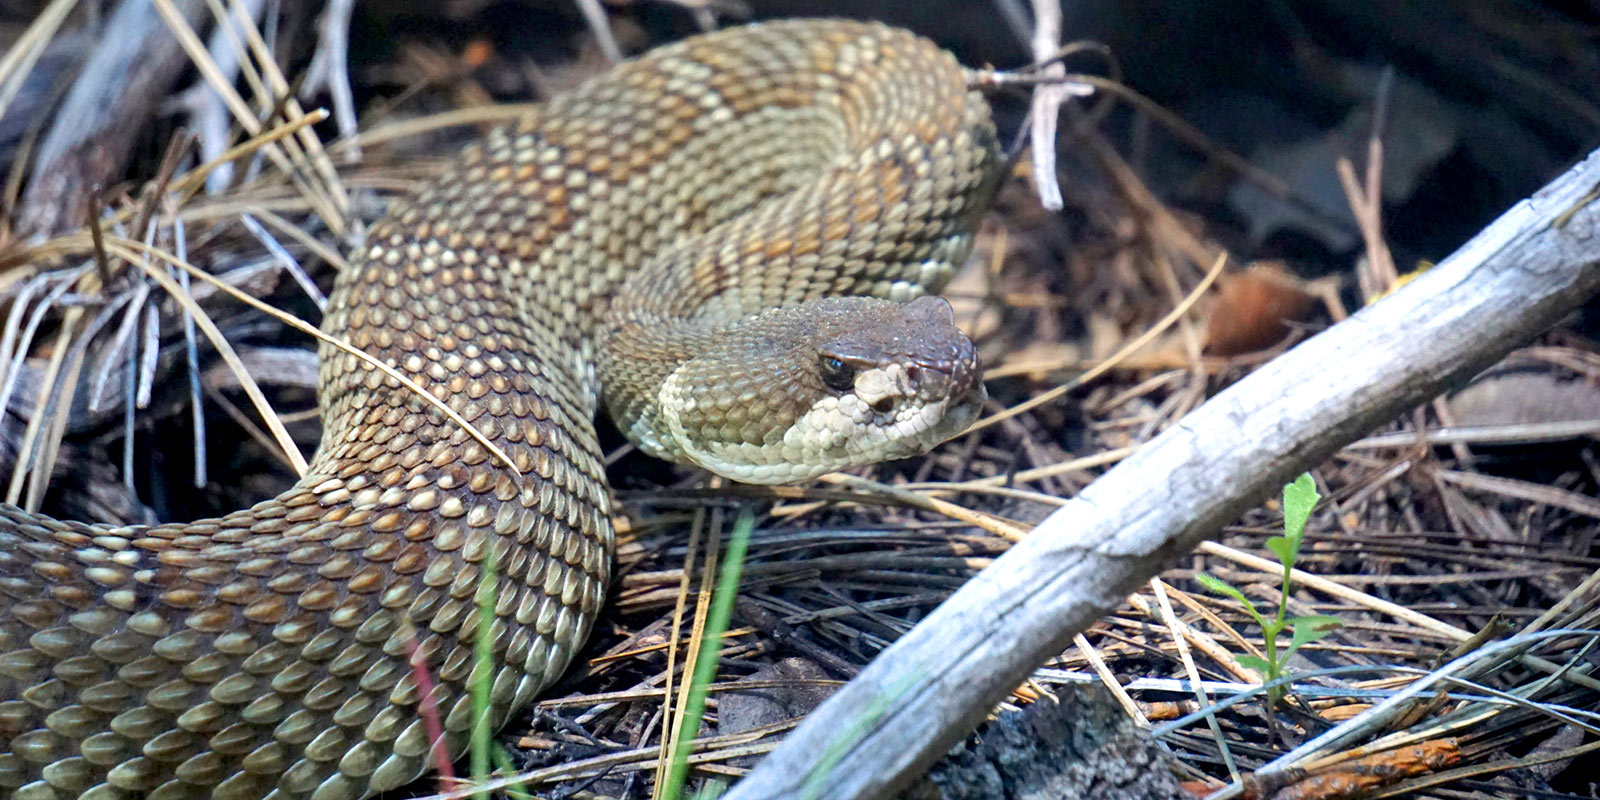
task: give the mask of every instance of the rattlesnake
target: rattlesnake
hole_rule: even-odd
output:
[[[930,43],[881,24],[788,20],[712,33],[663,47],[594,79],[469,148],[446,172],[391,210],[336,279],[323,330],[393,366],[472,425],[470,431],[346,350],[321,348],[322,444],[306,476],[280,496],[219,519],[147,528],[111,528],[57,521],[0,504],[0,790],[17,798],[357,798],[413,780],[430,764],[413,650],[427,666],[451,754],[461,753],[473,713],[467,692],[480,620],[474,596],[493,562],[492,724],[497,728],[558,677],[584,639],[602,604],[613,540],[608,493],[591,417],[602,407],[643,450],[750,482],[797,482],[833,469],[921,452],[965,428],[984,399],[972,344],[954,327],[949,305],[932,297],[966,256],[1001,163],[987,106],[954,59]]]

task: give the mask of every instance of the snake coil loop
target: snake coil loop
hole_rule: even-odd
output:
[[[596,78],[469,148],[444,174],[392,209],[338,277],[323,329],[391,365],[447,405],[510,460],[509,468],[446,416],[353,355],[327,346],[319,354],[323,441],[307,475],[280,496],[224,517],[185,524],[115,528],[59,521],[0,504],[0,794],[21,800],[175,798],[354,800],[413,781],[429,766],[430,740],[419,706],[426,700],[440,711],[450,754],[462,753],[472,717],[468,680],[488,679],[496,729],[560,675],[584,640],[602,604],[613,544],[610,500],[591,418],[602,405],[643,449],[748,481],[798,481],[827,470],[920,452],[964,428],[983,400],[973,351],[944,302],[932,297],[966,256],[1000,163],[988,109],[949,54],[901,30],[847,21],[786,21],[718,32],[663,47]],[[481,618],[474,594],[492,573],[493,617]],[[486,624],[494,659],[478,668],[472,649]],[[412,657],[433,677],[427,699]]]

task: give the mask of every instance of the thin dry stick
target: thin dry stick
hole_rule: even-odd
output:
[[[262,132],[230,148],[214,159],[203,164],[172,181],[170,190],[182,201],[198,192],[211,172],[223,165],[258,152],[285,138],[294,135],[300,128],[319,123],[327,118],[326,112],[319,109],[303,117]]]
[[[577,0],[578,5],[602,52],[611,63],[620,62],[624,57],[612,31],[605,11],[598,0]]]
[[[1075,84],[1116,96],[1155,121],[1180,141],[1277,197],[1282,198],[1302,210],[1319,217],[1330,216],[1327,212],[1311,205],[1295,194],[1293,189],[1282,179],[1213,141],[1181,117],[1123,83],[1101,76],[1079,73],[1069,73],[1056,80],[1069,86]],[[984,78],[1003,85],[1021,78],[1030,83],[1038,79],[1032,75],[1018,76],[1013,73],[984,73]]]
[[[1065,206],[1057,175],[1056,158],[1056,133],[1061,105],[1076,92],[1074,88],[1059,82],[1045,82],[1035,87],[1029,114],[1030,155],[1035,187],[1042,206],[1049,211],[1059,211]],[[1032,0],[1034,26],[1030,46],[1036,63],[1045,63],[1052,60],[1061,47],[1062,15],[1059,0]],[[1050,63],[1042,69],[1043,77],[1049,81],[1059,81],[1065,74],[1064,64]]]
[[[659,786],[668,768],[669,754],[674,751],[668,744],[676,731],[672,725],[673,689],[683,616],[690,590],[690,583],[701,542],[707,538],[706,509],[696,508],[694,514],[690,537],[686,550],[668,639],[664,646],[667,651],[667,662],[661,691],[662,707],[660,714],[661,728],[659,739],[661,745],[653,784]]]
[[[307,115],[293,93],[272,52],[246,8],[236,0],[232,4],[235,19],[239,28],[244,34],[252,52],[260,64],[273,98],[282,103],[284,116],[292,120]],[[301,127],[296,135],[314,172],[321,177],[321,186],[342,215],[349,212],[348,194],[331,159],[327,155],[313,127]],[[338,225],[331,228],[337,235],[344,232],[342,216]],[[218,0],[207,0],[214,5]]]
[[[252,418],[231,401],[218,388],[208,385],[204,389],[205,394],[237,425],[253,440],[286,468],[294,470],[295,466],[289,455],[283,451],[282,445],[256,424]],[[244,369],[241,364],[238,369]]]
[[[193,485],[197,488],[204,488],[207,482],[207,460],[205,426],[205,416],[202,405],[202,394],[195,320],[186,310],[182,315],[185,365],[188,380],[193,446]],[[163,200],[163,211],[170,223],[175,254],[178,259],[187,261],[187,231],[182,219],[176,214],[176,204],[169,193]],[[180,287],[185,295],[190,295],[191,285],[188,273],[168,267],[178,278]]]
[[[1164,584],[1157,576],[1149,580],[1149,585],[1157,601],[1160,611],[1159,617],[1164,621],[1172,635],[1174,645],[1194,692],[1200,708],[1209,708],[1211,703],[1201,675],[1188,647],[1188,635],[1193,631],[1178,621],[1164,590]],[[1233,779],[1237,781],[1240,775],[1215,714],[1207,716],[1207,721],[1219,752],[1226,767]],[[1133,599],[1143,600],[1134,594]],[[1147,606],[1145,612],[1150,613]]]
[[[223,100],[240,126],[254,138],[262,133],[264,126],[213,60],[193,29],[172,4],[172,0],[150,0],[196,68]],[[290,140],[274,141],[261,147],[261,152],[300,187],[320,220],[336,233],[343,230],[344,222],[340,198],[323,193],[307,179],[306,171],[298,168],[288,153],[298,152]],[[297,124],[295,131],[302,131],[306,126]]]
[[[1533,482],[1482,474],[1441,469],[1434,473],[1439,481],[1474,490],[1559,508],[1595,519],[1600,519],[1600,502],[1580,494]]]
[[[212,320],[167,272],[148,263],[141,253],[159,258],[194,275],[203,277],[237,296],[248,296],[168,254],[154,248],[146,248],[141,242],[109,236],[106,243],[107,252],[138,266],[148,276],[155,281],[189,313],[223,359],[233,366],[243,388],[272,434],[282,452],[290,459],[298,476],[304,476],[308,468],[307,462],[263,392],[240,363],[236,353]]]
[[[94,377],[91,384],[88,407],[91,412],[98,412],[106,409],[108,399],[105,394],[107,383],[131,338],[135,324],[151,290],[150,284],[141,282],[129,296],[114,302],[130,306],[106,347],[92,372]]]
[[[341,154],[348,150],[378,145],[454,127],[502,124],[522,119],[540,106],[532,103],[466,107],[415,118],[383,123],[361,132],[354,137],[333,142],[327,147],[331,153]]]
[[[34,461],[34,449],[38,443],[47,418],[47,405],[67,352],[72,349],[68,345],[84,312],[83,307],[69,308],[64,316],[44,374],[39,392],[21,443],[18,448],[17,465],[7,488],[6,502],[16,505],[21,499],[24,479],[32,472],[27,466]],[[34,474],[33,485],[37,487],[48,480],[48,475]],[[29,506],[28,511],[37,511],[37,506]],[[30,500],[39,492],[30,493]]]
[[[1382,220],[1382,207],[1383,123],[1389,86],[1392,82],[1393,72],[1386,70],[1380,84],[1373,112],[1373,128],[1367,143],[1367,158],[1364,187],[1357,179],[1351,159],[1341,156],[1336,163],[1338,177],[1363,238],[1368,258],[1368,268],[1371,278],[1365,299],[1369,302],[1390,289],[1398,278],[1398,273],[1383,233]]]
[[[1242,682],[1261,683],[1263,678],[1260,673],[1239,663],[1230,652],[1212,637],[1173,616],[1168,616],[1165,612],[1158,614],[1140,594],[1129,595],[1129,603],[1140,613],[1163,622],[1175,637],[1183,639],[1229,672]],[[1154,590],[1157,579],[1153,579],[1151,585]]]
[[[1170,597],[1191,610],[1230,639],[1241,650],[1258,658],[1264,658],[1260,650],[1234,627],[1228,624],[1209,608],[1197,601],[1191,594],[1168,586],[1167,590]],[[1241,674],[1233,668],[1246,669],[1234,661],[1228,668],[1236,674]]]
[[[97,332],[95,319],[77,333],[59,391],[54,397],[55,403],[48,413],[51,419],[50,429],[43,442],[36,460],[35,475],[26,507],[34,511],[42,506],[50,477],[54,474],[55,467],[65,435],[73,400],[79,387],[88,348]],[[124,448],[123,463],[123,481],[131,488],[133,471],[131,465],[134,449],[129,446]],[[130,351],[130,372],[135,365]],[[130,391],[129,404],[136,399]],[[125,438],[131,442],[131,433]]]
[[[222,39],[229,47],[230,63],[225,65],[221,62],[217,62],[218,73],[224,75],[236,69],[253,96],[261,114],[269,114],[278,104],[278,98],[267,88],[260,70],[256,66],[249,48],[242,37],[241,33],[229,19],[226,11],[217,0],[206,0],[211,15],[216,24],[212,40]]]
[[[1027,531],[986,514],[972,511],[961,506],[920,493],[841,473],[831,473],[820,477],[820,481],[835,485],[846,486],[855,490],[885,498],[891,501],[934,512],[958,521],[973,525],[1010,541],[1018,541],[1026,535]]]
[[[1141,728],[1147,730],[1151,727],[1147,717],[1117,679],[1097,650],[1082,633],[1075,634],[1073,641],[1102,683],[1106,687],[1128,715]]]
[[[1462,641],[1471,637],[1469,632],[1407,608],[1372,596],[1323,577],[1296,569],[1291,571],[1291,579],[1296,586],[1313,589],[1343,600],[1357,604],[1372,611],[1388,615],[1412,625],[1455,641]],[[1207,555],[1217,556],[1270,575],[1281,575],[1283,564],[1210,541],[1199,544],[1198,551]]]
[[[20,378],[26,357],[31,350],[34,338],[47,313],[64,294],[90,270],[86,265],[56,273],[35,276],[19,292],[6,321],[4,334],[0,336],[0,377],[0,410],[9,409],[11,396]],[[30,295],[36,290],[44,287],[54,280],[58,285],[49,290],[28,315],[26,306]],[[27,319],[26,325],[21,321],[25,315]]]
[[[333,100],[335,123],[342,138],[353,137],[358,131],[358,127],[348,67],[348,33],[355,0],[330,0],[318,23],[318,46],[307,69],[301,92],[302,99],[309,99],[318,89],[326,89]],[[356,148],[348,151],[348,156],[359,159],[360,151]]]
[[[1183,317],[1199,300],[1220,275],[1228,261],[1228,256],[1224,253],[1218,256],[1211,269],[1182,302],[1148,330],[1125,345],[1114,354],[1100,364],[1066,383],[973,424],[965,433],[969,434],[1006,419],[1014,417],[1046,403],[1050,402],[1114,369],[1117,365],[1148,344]]]
[[[293,239],[337,271],[342,271],[349,265],[343,255],[300,227],[274,212],[261,208],[247,212],[281,233]]]
[[[172,4],[172,0],[150,0],[169,27],[174,36],[187,53],[196,68],[223,100],[240,126],[253,136],[261,133],[262,125],[248,105],[233,87],[233,82],[221,72],[193,29]],[[272,159],[283,172],[290,174],[295,172],[281,150],[274,146],[264,148],[264,152]]]
[[[508,787],[587,778],[608,774],[644,771],[655,761],[657,746],[648,746],[529,771],[479,783],[472,787],[429,795],[417,800],[461,800]],[[795,725],[792,719],[733,734],[697,738],[691,741],[694,753],[687,760],[696,765],[740,756],[765,754],[778,746],[778,742],[770,741],[748,744],[787,730]]]
[[[722,509],[711,509],[710,523],[707,527],[705,561],[683,672],[683,679],[670,709],[663,709],[663,723],[671,735],[661,741],[661,753],[652,787],[652,798],[659,799],[667,788],[665,777],[669,774],[673,755],[678,752],[679,744],[685,735],[693,739],[698,731],[685,731],[684,724],[697,666],[702,653],[706,622],[712,605],[712,597],[717,581],[717,571],[724,566],[718,562],[721,536],[724,528]]]
[[[25,31],[11,43],[4,56],[0,58],[0,118],[4,117],[11,102],[24,84],[25,79],[66,17],[77,4],[77,0],[53,0],[38,15]]]
[[[1019,471],[1012,475],[1001,475],[939,485],[934,488],[955,490],[969,488],[1001,486],[1011,484],[1025,484],[1068,473],[1112,465],[1126,458],[1134,452],[1134,447],[1124,447],[1105,451],[1101,453],[1065,461],[1050,465]]]
[[[177,101],[186,111],[202,157],[207,159],[215,157],[228,148],[232,137],[230,125],[231,115],[219,96],[204,83],[193,85],[178,96]],[[229,25],[216,25],[209,36],[207,49],[222,75],[238,77],[242,72],[247,82],[255,79],[252,67]],[[232,183],[233,169],[225,168],[211,174],[207,181],[207,189],[213,193],[223,192]],[[250,4],[253,16],[260,16],[266,0],[245,0]]]
[[[1576,606],[1592,596],[1591,594],[1600,586],[1600,570],[1596,570],[1566,594],[1553,606],[1523,628],[1522,633],[1530,633],[1544,629],[1569,612]]]

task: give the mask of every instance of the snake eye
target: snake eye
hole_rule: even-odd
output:
[[[819,368],[824,384],[833,389],[840,392],[849,391],[853,387],[856,369],[838,357],[823,355],[819,361]]]

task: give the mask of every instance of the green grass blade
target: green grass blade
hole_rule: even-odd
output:
[[[512,764],[505,748],[497,745],[493,749],[494,760],[501,773],[506,776],[516,775],[517,771]],[[505,793],[515,800],[532,800],[531,795],[519,784],[512,784],[504,788]]]
[[[475,641],[475,667],[472,674],[471,692],[473,711],[472,727],[470,733],[470,775],[473,780],[481,783],[489,778],[492,749],[491,708],[491,691],[493,679],[494,613],[497,590],[496,561],[492,538],[485,542],[477,595],[478,614]]]
[[[701,725],[709,686],[714,680],[722,646],[722,640],[730,619],[754,522],[754,511],[748,506],[742,508],[733,529],[704,629],[701,648],[681,719],[677,744],[663,783],[662,800],[679,800],[686,786],[692,742]]]

